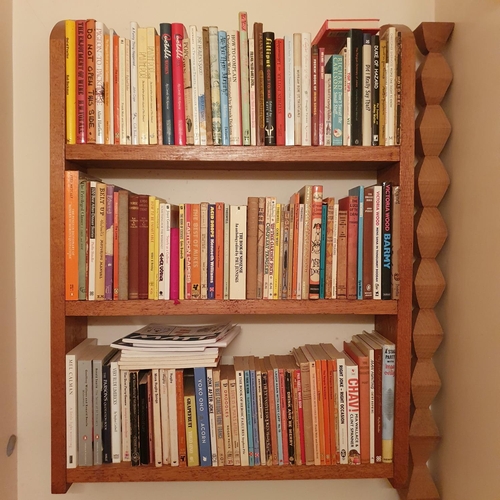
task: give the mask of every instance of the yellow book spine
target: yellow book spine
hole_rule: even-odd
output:
[[[188,466],[199,466],[199,460],[198,441],[196,419],[196,409],[194,396],[185,396],[184,399],[185,412],[186,432],[187,458]]]
[[[281,295],[279,292],[279,286],[280,252],[280,245],[281,223],[281,204],[277,202],[276,206],[276,210],[274,240],[274,263],[273,286],[273,293],[272,298],[276,300]]]
[[[185,299],[185,245],[184,241],[185,233],[185,204],[179,204],[179,299],[181,300]]]
[[[155,257],[156,235],[156,197],[151,195],[150,194],[148,205],[149,212],[148,243],[148,254],[149,258],[148,269],[148,300],[155,300]]]
[[[149,125],[148,127],[149,117],[148,88],[148,75],[147,52],[147,28],[139,27],[137,31],[137,52],[138,90],[138,114],[139,144],[149,144]]]
[[[65,65],[66,79],[66,140],[67,144],[76,144],[76,24],[74,20],[66,20],[65,25],[66,61]]]
[[[147,80],[148,102],[148,114],[149,144],[158,144],[157,129],[156,93],[156,68],[155,45],[155,41],[156,29],[153,27],[147,27]]]

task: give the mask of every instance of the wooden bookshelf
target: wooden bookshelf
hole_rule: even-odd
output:
[[[51,276],[51,417],[52,421],[51,452],[52,492],[63,493],[75,482],[152,481],[196,481],[388,478],[396,488],[402,488],[408,477],[412,308],[414,149],[415,47],[412,32],[404,26],[398,26],[403,35],[401,146],[390,147],[213,147],[65,145],[65,29],[63,21],[53,28],[50,38],[50,116]],[[214,468],[132,467],[127,463],[66,469],[65,402],[65,354],[87,336],[87,319],[92,317],[171,316],[203,315],[292,315],[299,316],[324,315],[333,323],[336,315],[370,315],[374,317],[375,328],[397,344],[394,438],[394,464],[347,466],[220,467]],[[92,170],[107,169],[145,169],[252,172],[275,171],[284,173],[317,171],[326,172],[343,172],[366,171],[376,172],[378,182],[390,181],[401,186],[401,240],[400,261],[401,295],[398,301],[184,301],[178,304],[149,301],[70,302],[64,299],[64,171],[70,169]]]

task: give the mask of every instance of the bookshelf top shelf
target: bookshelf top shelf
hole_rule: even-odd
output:
[[[293,146],[266,147],[262,146],[159,146],[151,145],[137,146],[84,144],[86,145],[66,145],[66,160],[72,163],[71,169],[76,164],[92,168],[169,169],[252,171],[250,170],[299,171],[313,170],[328,171],[375,171],[400,161],[400,147],[315,147]]]

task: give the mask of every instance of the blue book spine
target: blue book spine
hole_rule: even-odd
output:
[[[219,47],[219,67],[220,89],[221,118],[222,136],[222,146],[230,146],[229,119],[228,85],[227,53],[227,33],[224,31],[218,31]]]
[[[349,190],[349,195],[358,197],[358,249],[357,272],[357,300],[363,300],[363,291],[364,287],[363,280],[363,238],[364,232],[363,228],[364,224],[364,186],[358,186]]]
[[[256,379],[256,375],[255,370],[250,370],[250,385],[251,391],[252,413],[252,422],[254,457],[254,461],[255,465],[261,465],[260,454],[260,445],[258,425],[258,409],[257,400]]]
[[[212,466],[209,420],[206,374],[206,367],[198,367],[194,369],[194,373],[196,400],[196,412],[198,435],[199,450],[200,466]]]
[[[207,281],[208,285],[207,296],[208,299],[215,299],[215,245],[216,223],[216,219],[215,215],[216,211],[216,207],[215,204],[209,204],[208,207],[208,274]]]
[[[282,427],[281,408],[280,391],[279,372],[278,368],[273,370],[274,376],[275,405],[276,413],[277,441],[278,455],[278,465],[284,465],[283,448],[282,442],[283,436]]]
[[[320,270],[319,293],[319,298],[324,300],[325,296],[325,278],[326,256],[326,245],[327,223],[327,217],[328,205],[323,202],[322,207],[321,237],[320,244]]]
[[[172,72],[172,48],[171,23],[160,23],[160,44],[161,70],[161,93],[162,115],[162,136],[164,145],[171,145],[175,144],[174,137],[173,93]]]
[[[252,412],[253,414],[251,391],[250,370],[245,370],[244,373],[245,395],[246,409],[247,431],[248,448],[249,466],[255,466],[254,453],[253,426],[252,421]]]
[[[343,146],[343,112],[344,74],[344,65],[343,56],[340,54],[334,54],[332,57],[332,146]]]

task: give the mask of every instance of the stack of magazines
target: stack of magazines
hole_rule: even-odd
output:
[[[239,325],[225,323],[219,324],[188,326],[182,326],[155,324],[150,324],[113,342],[110,346],[122,350],[118,361],[119,369],[136,370],[160,368],[173,369],[178,368],[217,367],[221,356],[221,350],[229,345],[229,344],[242,329]]]

